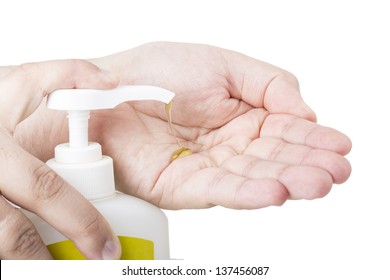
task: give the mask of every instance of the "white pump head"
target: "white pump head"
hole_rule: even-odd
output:
[[[108,109],[113,108],[126,101],[145,100],[155,100],[168,103],[173,99],[174,93],[162,88],[151,86],[121,86],[114,89],[108,90],[84,89],[66,89],[58,90],[49,95],[47,102],[48,109],[64,110],[68,111],[69,125],[69,142],[71,147],[88,146],[88,126],[89,110]]]
[[[47,164],[61,176],[66,181],[89,199],[94,199],[103,197],[115,192],[113,168],[113,163],[111,157],[103,156],[100,144],[88,142],[88,123],[90,110],[107,109],[113,108],[126,101],[143,100],[157,100],[168,104],[174,98],[174,93],[159,87],[149,86],[122,86],[111,90],[79,89],[68,89],[58,90],[50,94],[47,101],[47,107],[51,109],[62,110],[68,111],[69,131],[69,143],[61,144],[55,148],[55,158],[48,161]]]

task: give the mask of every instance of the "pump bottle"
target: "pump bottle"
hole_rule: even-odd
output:
[[[90,201],[106,219],[119,238],[122,248],[122,259],[169,259],[169,248],[168,223],[165,214],[158,208],[142,200],[116,191],[114,182],[113,159],[102,154],[101,144],[88,142],[88,122],[90,110],[106,109],[113,108],[123,102],[134,100],[157,100],[168,104],[174,97],[174,93],[161,88],[150,86],[121,86],[115,89],[109,90],[81,89],[57,90],[48,96],[47,108],[68,111],[69,133],[69,143],[60,144],[55,149],[55,158],[49,160],[46,164]],[[72,242],[37,216],[29,212],[25,211],[34,224],[43,241],[47,246],[54,259],[85,259]]]

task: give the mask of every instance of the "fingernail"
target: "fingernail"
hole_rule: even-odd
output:
[[[103,248],[102,255],[102,259],[105,260],[117,260],[120,258],[121,254],[121,247],[119,241],[120,240],[115,241],[111,240],[107,240]]]

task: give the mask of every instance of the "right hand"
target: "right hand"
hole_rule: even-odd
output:
[[[20,147],[14,139],[13,133],[17,125],[32,114],[39,106],[48,94],[57,89],[66,88],[90,88],[109,89],[118,86],[118,78],[107,74],[91,63],[81,60],[65,60],[26,64],[16,67],[0,68],[0,189],[2,197],[0,197],[0,259],[50,259],[51,256],[32,223],[20,210],[12,206],[6,199],[38,215],[75,243],[79,250],[89,259],[118,259],[121,252],[119,241],[106,221],[90,202],[68,184],[44,163]]]

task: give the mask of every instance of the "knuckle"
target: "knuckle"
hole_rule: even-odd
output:
[[[88,80],[89,76],[93,73],[98,71],[98,67],[95,65],[85,60],[79,59],[70,59],[62,61],[63,65],[62,71],[64,76],[67,77],[67,87],[72,88],[76,88],[80,86],[80,83],[84,82],[84,80]],[[81,80],[81,77],[83,77],[83,80]]]
[[[284,75],[285,75],[286,79],[291,81],[297,83],[299,82],[297,77],[295,75],[290,72],[286,71]]]
[[[89,237],[94,236],[101,231],[103,223],[103,219],[101,215],[94,209],[91,209],[86,215],[86,217],[79,231],[79,234],[84,237]]]
[[[40,77],[45,75],[43,71],[42,64],[46,64],[43,62],[39,62],[37,63],[25,63],[17,66],[13,68],[12,73],[13,77],[16,81],[23,89],[22,91],[24,95],[27,92],[31,93],[35,92],[40,93],[43,98],[47,95],[46,84],[40,80]]]
[[[299,91],[299,87],[300,87],[298,78],[293,74],[287,71],[283,70],[280,71],[282,72],[278,72],[271,81],[270,84],[277,83],[279,87],[282,86],[282,87],[286,87],[290,90],[294,89],[298,91]]]
[[[29,223],[25,223],[24,227],[21,227],[20,231],[19,232],[16,236],[16,237],[14,245],[14,251],[19,255],[32,255],[32,256],[39,252],[43,244],[40,237],[36,231],[33,225]]]
[[[26,259],[30,258],[40,252],[43,246],[43,243],[33,224],[18,210],[14,209],[1,223],[2,224],[0,228],[2,238],[8,241],[3,243],[2,254],[1,258],[5,258],[20,259],[18,258]]]
[[[37,167],[33,172],[33,177],[35,181],[32,187],[33,199],[39,201],[43,202],[50,201],[61,195],[63,188],[65,183],[61,177],[51,169],[44,165]]]
[[[283,79],[293,84],[298,85],[299,85],[299,83],[298,79],[295,75],[290,72],[284,70],[282,73],[280,73],[278,78]]]

